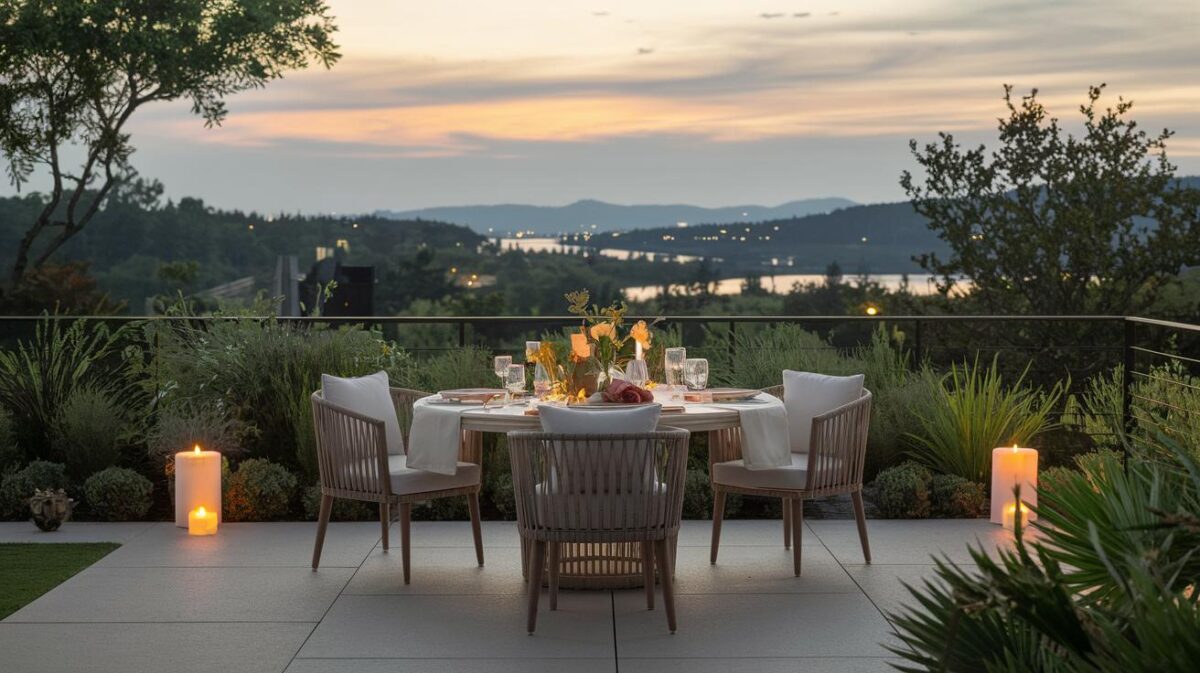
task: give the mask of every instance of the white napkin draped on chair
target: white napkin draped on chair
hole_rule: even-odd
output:
[[[713,406],[739,411],[742,436],[742,455],[745,467],[750,470],[762,470],[788,466],[791,464],[791,450],[788,432],[788,416],[783,402],[777,398],[766,393],[761,393],[751,403],[723,402]]]
[[[414,403],[413,420],[409,435],[409,445],[407,449],[407,467],[445,475],[454,475],[457,469],[461,440],[461,414],[472,409],[479,410],[478,406],[455,404],[439,404],[437,395],[418,400]]]

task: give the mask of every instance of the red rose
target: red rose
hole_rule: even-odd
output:
[[[615,403],[636,404],[648,402],[653,400],[653,395],[648,391],[642,389],[624,380],[614,380],[608,386],[603,394],[603,398],[606,402]]]

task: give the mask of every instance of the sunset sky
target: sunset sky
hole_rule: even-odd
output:
[[[520,202],[560,205],[582,197],[626,203],[771,204],[804,197],[842,196],[865,202],[900,199],[897,174],[911,164],[906,141],[950,130],[973,142],[988,141],[1002,110],[1002,84],[1039,88],[1054,113],[1073,124],[1089,83],[1108,82],[1111,102],[1119,95],[1135,100],[1134,115],[1148,129],[1173,128],[1179,133],[1169,147],[1182,172],[1200,174],[1200,4],[1196,0],[1140,2],[906,0],[902,2],[653,0],[461,1],[332,0],[343,58],[333,69],[301,72],[230,100],[228,122],[207,131],[182,102],[145,109],[132,126],[139,172],[163,181],[170,196],[198,195],[213,205],[266,211],[351,212],[471,203]]]

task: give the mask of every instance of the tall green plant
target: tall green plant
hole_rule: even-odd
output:
[[[1049,417],[1062,397],[1066,386],[1061,381],[1046,392],[1025,385],[1026,369],[1012,385],[1005,385],[995,357],[989,366],[981,366],[977,358],[972,364],[956,365],[937,383],[935,403],[919,414],[920,431],[909,435],[913,457],[939,473],[957,475],[976,482],[986,482],[990,472],[991,452],[994,447],[1016,444],[1028,444],[1031,439],[1054,426]],[[935,376],[927,371],[924,376]]]
[[[47,317],[38,323],[32,341],[20,341],[15,350],[0,351],[0,405],[8,410],[13,416],[17,440],[32,457],[51,457],[51,433],[63,404],[75,391],[87,386],[110,393],[131,404],[137,401],[130,397],[126,373],[118,361],[120,342],[127,333],[124,328],[112,332],[105,324],[83,320],[66,321]]]

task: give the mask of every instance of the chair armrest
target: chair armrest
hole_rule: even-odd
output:
[[[375,500],[380,501],[390,496],[390,486],[385,428],[383,421],[369,417],[325,400],[319,390],[311,396],[312,403],[318,466],[322,491],[340,497]]]
[[[769,394],[782,400],[784,399],[784,385],[776,385],[760,389],[762,390],[760,391]]]
[[[824,490],[833,491],[861,485],[869,427],[872,393],[864,388],[861,396],[856,400],[813,417],[808,458],[808,490],[818,492]]]

